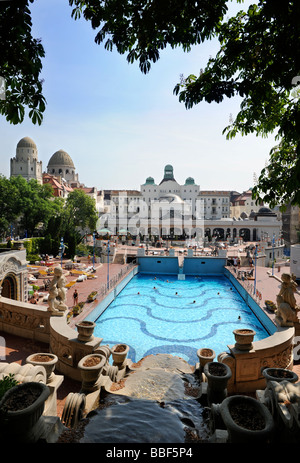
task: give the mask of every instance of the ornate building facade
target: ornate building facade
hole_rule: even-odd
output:
[[[0,251],[0,296],[20,301],[27,302],[28,300],[28,273],[26,255],[26,249],[16,250],[4,250],[6,249]]]

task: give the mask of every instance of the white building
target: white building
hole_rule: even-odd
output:
[[[230,191],[219,191],[200,191],[198,197],[204,201],[204,216],[205,220],[217,220],[226,218],[230,217]]]
[[[140,186],[140,191],[147,205],[150,207],[152,202],[156,201],[160,201],[162,197],[166,197],[166,195],[172,194],[178,196],[188,204],[191,204],[193,214],[197,213],[196,212],[196,200],[198,199],[200,188],[200,186],[196,184],[192,177],[188,177],[183,185],[181,185],[175,180],[173,172],[173,167],[170,165],[166,165],[164,171],[164,176],[159,185],[155,184],[153,177],[148,177],[145,183]]]

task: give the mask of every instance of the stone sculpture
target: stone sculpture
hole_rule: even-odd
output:
[[[66,299],[66,291],[65,287],[66,283],[66,279],[60,266],[54,267],[54,276],[50,284],[49,291],[48,303],[49,305],[48,310],[55,314],[63,313],[68,307],[65,303]]]
[[[277,297],[277,309],[275,313],[276,317],[275,319],[277,323],[281,326],[293,326],[294,322],[299,322],[298,318],[297,313],[300,309],[297,305],[295,297],[295,293],[297,289],[297,285],[295,282],[295,277],[292,275],[284,273],[281,277],[282,283],[280,291]]]

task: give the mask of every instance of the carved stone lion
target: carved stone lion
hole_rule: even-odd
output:
[[[281,288],[279,293],[277,297],[277,309],[275,313],[276,315],[276,321],[282,326],[293,326],[293,322],[298,322],[297,312],[300,310],[297,306],[296,301],[294,294],[297,288],[294,277],[289,274],[282,274],[281,278],[282,282]]]

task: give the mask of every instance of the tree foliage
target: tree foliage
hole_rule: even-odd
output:
[[[299,144],[300,122],[298,93],[293,93],[296,84],[300,84],[300,2],[296,0],[256,0],[245,12],[242,8],[235,16],[226,18],[230,0],[69,0],[73,17],[78,20],[82,15],[95,30],[95,43],[102,44],[108,50],[116,49],[119,54],[126,55],[128,63],[138,62],[142,73],[149,72],[152,64],[160,58],[161,51],[167,47],[181,47],[186,51],[213,37],[219,41],[219,51],[209,59],[205,68],[199,75],[194,73],[180,80],[173,91],[188,110],[203,101],[220,104],[224,99],[238,96],[242,99],[239,112],[224,132],[229,139],[238,134],[246,135],[254,133],[263,136],[276,133],[278,144],[271,152],[268,167],[263,170],[253,191],[256,200],[264,200],[272,205],[285,203],[300,204],[300,149]],[[24,117],[25,107],[29,108],[29,116],[34,123],[41,123],[46,101],[42,95],[42,83],[39,77],[44,50],[39,40],[31,38],[31,18],[29,5],[33,0],[0,1],[0,29],[1,49],[0,60],[1,74],[7,81],[6,99],[0,102],[0,111],[11,123],[20,123]]]
[[[29,110],[28,116],[34,124],[41,124],[46,102],[42,92],[42,82],[40,75],[42,68],[42,59],[45,55],[44,49],[40,40],[32,37],[31,29],[32,25],[31,16],[29,5],[33,0],[0,1],[0,41],[1,45],[0,62],[0,76],[5,82],[5,93],[0,100],[0,114],[4,115],[9,122],[13,124],[18,124],[24,121],[25,113],[25,109]]]
[[[138,60],[141,72],[148,72],[150,68],[159,58],[160,50],[168,45],[172,47],[181,46],[187,51],[193,46],[215,36],[219,42],[219,50],[215,57],[211,57],[200,75],[192,74],[181,80],[174,88],[174,92],[188,109],[204,101],[211,103],[221,103],[226,98],[237,96],[242,98],[240,110],[230,126],[223,129],[229,139],[238,134],[247,135],[253,133],[264,136],[275,132],[279,143],[270,153],[269,167],[263,170],[253,191],[254,197],[258,200],[265,200],[272,205],[285,203],[300,204],[300,175],[299,136],[300,132],[299,99],[291,97],[296,82],[300,84],[300,50],[299,46],[300,32],[300,3],[296,0],[259,0],[249,7],[247,11],[242,10],[232,17],[225,18],[229,0],[204,1],[166,0],[123,1],[69,0],[75,19],[83,15],[97,31],[95,38],[96,43],[104,42],[105,49],[116,48],[120,54],[127,53],[127,60],[131,63]]]
[[[3,176],[0,179],[0,201],[1,205],[0,216],[0,234],[3,235],[9,232],[9,228],[13,224],[29,236],[32,236],[36,228],[40,223],[42,233],[51,217],[54,217],[62,212],[62,204],[59,198],[54,198],[52,190],[49,185],[42,185],[33,179],[28,182],[21,176],[15,177],[8,179]]]
[[[98,216],[96,210],[95,204],[95,200],[86,194],[83,190],[75,189],[68,196],[66,200],[66,218],[70,227],[73,229],[79,228],[82,232],[86,228],[93,231],[95,229]]]
[[[0,237],[7,237],[10,233],[10,226],[14,226],[15,233],[32,237],[38,228],[39,234],[44,237],[40,252],[57,255],[62,236],[66,245],[66,252],[68,256],[74,256],[76,246],[87,232],[91,232],[95,230],[98,217],[95,204],[95,200],[90,197],[82,190],[74,190],[68,195],[67,199],[54,197],[52,187],[47,184],[42,185],[33,179],[28,182],[21,176],[8,178],[0,175]]]

